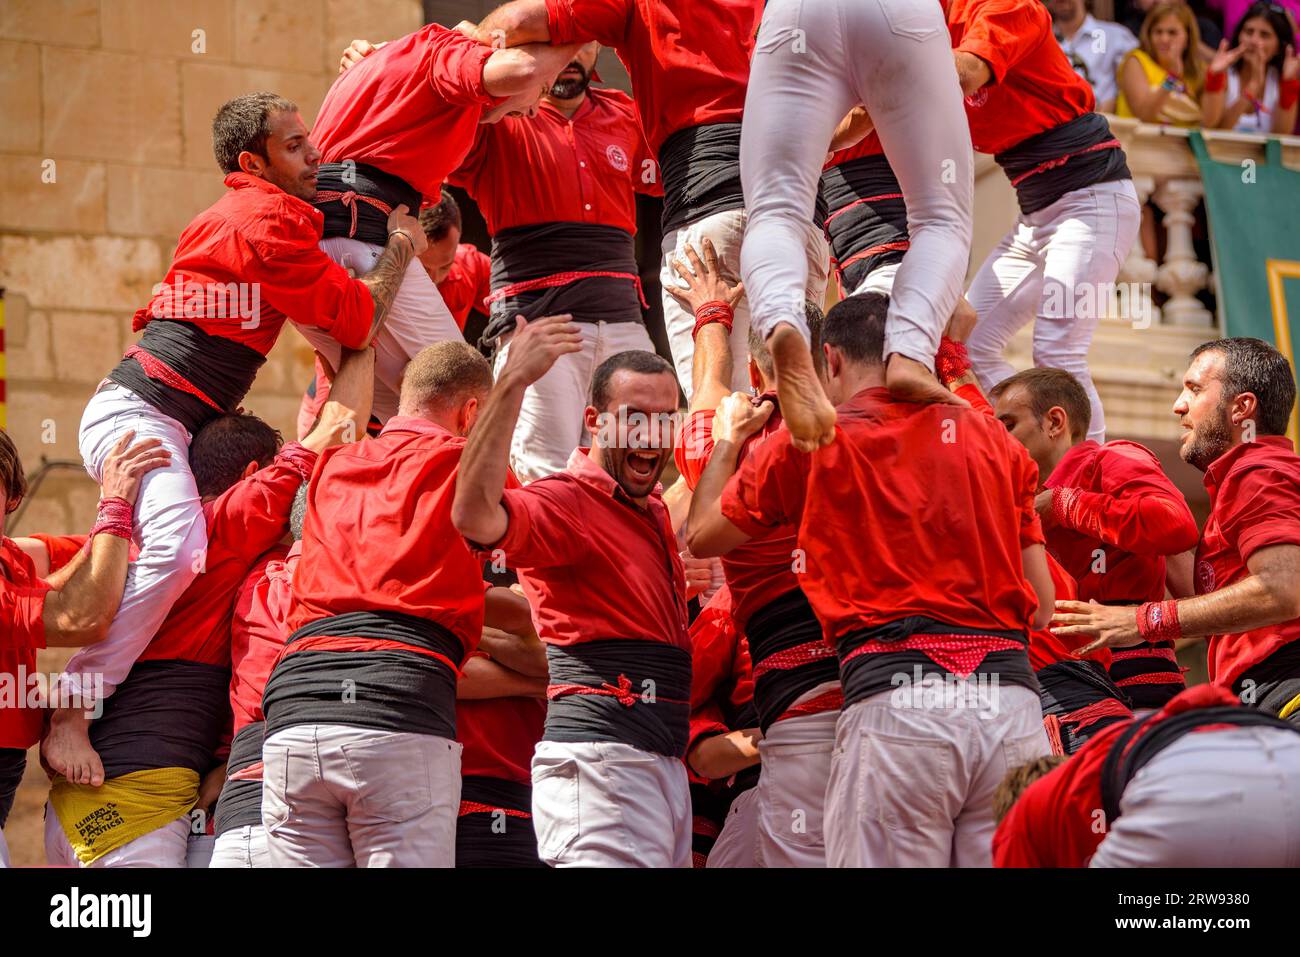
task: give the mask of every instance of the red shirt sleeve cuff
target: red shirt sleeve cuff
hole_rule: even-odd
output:
[[[530,538],[530,520],[527,508],[515,501],[515,497],[521,493],[523,489],[505,489],[500,503],[508,514],[508,525],[505,534],[495,543],[485,544],[469,542],[472,549],[488,553],[503,552],[507,567],[516,567],[516,562],[512,557],[512,552],[523,548]]]
[[[963,41],[953,52],[965,52],[977,56],[989,66],[992,77],[990,84],[997,84],[1002,82],[1005,75],[1005,68],[1002,63],[1000,51],[994,46],[978,39],[969,39]]]
[[[1237,548],[1244,562],[1248,560],[1252,554],[1261,548],[1278,545],[1300,545],[1300,524],[1286,523],[1271,524],[1261,523],[1242,532],[1238,537]]]
[[[333,338],[346,348],[356,350],[366,347],[369,343],[369,334],[374,318],[374,300],[369,287],[359,280],[350,279],[357,286],[355,307],[350,310],[344,310],[343,314],[328,331]]]

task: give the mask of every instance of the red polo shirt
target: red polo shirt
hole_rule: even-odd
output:
[[[325,96],[310,137],[323,154],[323,162],[340,162],[348,159],[374,166],[405,181],[432,203],[440,194],[442,182],[460,163],[473,142],[483,110],[502,102],[488,94],[483,83],[483,69],[495,50],[435,23],[387,44],[338,77]]]
[[[1044,485],[1053,491],[1053,509],[1043,524],[1048,548],[1077,582],[1080,600],[1107,603],[1158,601],[1165,595],[1165,556],[1178,554],[1196,546],[1198,533],[1195,521],[1182,495],[1165,474],[1157,457],[1142,445],[1127,441],[1113,441],[1102,445],[1090,440],[1075,445],[1064,455]]]
[[[27,683],[19,681],[20,673],[33,676],[36,672],[36,650],[46,646],[43,612],[49,586],[36,577],[32,561],[9,537],[0,537],[0,675],[10,683],[15,695],[26,698]],[[43,711],[39,708],[7,706],[0,707],[0,748],[27,749],[41,738]]]
[[[310,478],[317,455],[294,442],[280,451],[273,463],[236,484],[217,499],[203,506],[208,530],[208,546],[200,561],[200,574],[173,605],[165,621],[137,660],[159,660],[178,659],[227,666],[231,663],[231,623],[236,596],[254,563],[288,534],[289,515],[299,486]]]
[[[507,117],[495,125],[481,126],[473,148],[449,181],[466,189],[479,205],[491,235],[513,227],[555,222],[568,222],[614,226],[634,234],[636,230],[635,192],[662,195],[656,161],[646,145],[631,99],[618,90],[591,89],[571,118],[544,100],[535,118]]]
[[[458,245],[453,264],[444,280],[436,286],[459,328],[463,333],[470,311],[486,312],[483,300],[490,294],[490,280],[491,262],[489,257],[470,244],[463,243]],[[317,379],[318,396],[323,377],[318,374]]]
[[[995,420],[975,409],[894,401],[884,387],[863,390],[838,407],[835,442],[810,454],[797,451],[784,429],[756,448],[729,482],[720,501],[723,515],[743,531],[757,537],[782,524],[797,524],[799,545],[807,552],[807,573],[800,581],[830,643],[846,632],[880,625],[908,616],[923,616],[987,631],[1028,631],[1037,597],[1022,573],[1022,548],[1044,541],[1034,502],[1038,471],[1021,445]]]
[[[262,179],[241,172],[225,176],[226,194],[198,216],[182,232],[168,272],[147,306],[135,313],[132,329],[139,332],[152,318],[169,318],[191,323],[210,335],[231,339],[266,355],[274,345],[286,319],[323,329],[343,345],[356,350],[366,344],[375,308],[369,289],[319,249],[324,217],[317,209]]]
[[[734,550],[721,559],[731,598],[730,616],[741,630],[753,613],[775,599],[799,587],[800,581],[794,570],[800,562],[796,529],[788,525],[769,530]],[[714,410],[691,412],[682,428],[675,453],[675,461],[689,488],[694,490],[713,452],[712,424],[716,414]],[[783,423],[779,411],[774,411],[761,430],[743,444],[737,461],[742,464],[756,447],[778,432]]]
[[[632,501],[609,474],[593,463],[583,449],[573,451],[565,471],[533,482],[523,488],[506,490],[501,501],[510,518],[505,536],[489,549],[518,571],[540,638],[548,644],[566,646],[594,640],[616,638],[662,642],[689,650],[684,572],[667,510],[657,488],[643,509]]]
[[[753,701],[752,665],[746,640],[737,627],[731,613],[731,598],[725,585],[714,596],[691,624],[692,666],[690,733],[687,752],[704,738],[743,729],[735,726],[734,717]]]
[[[484,607],[481,567],[450,522],[456,479],[465,440],[429,420],[394,415],[376,439],[330,448],[323,454],[309,488],[301,558],[293,576],[293,601],[287,627],[291,634],[312,621],[348,612],[390,611],[434,621],[459,638],[467,654],[476,647],[483,627]]]
[[[541,740],[545,723],[546,703],[541,699],[525,697],[502,697],[486,699],[458,699],[456,703],[457,739],[463,746],[461,758],[461,772],[463,776],[478,776],[507,780],[526,785],[531,785],[531,761],[536,743]]]
[[[285,625],[290,603],[293,571],[301,554],[301,542],[296,542],[290,549],[280,544],[267,551],[247,575],[236,596],[231,629],[231,659],[232,671],[230,698],[234,720],[232,733],[236,734],[248,725],[266,719],[262,710],[262,699],[267,680],[282,650],[288,634]]]
[[[1248,560],[1256,550],[1278,544],[1300,545],[1300,460],[1286,436],[1257,436],[1254,442],[1237,444],[1217,459],[1207,468],[1204,481],[1210,497],[1211,510],[1196,556],[1196,593],[1206,595],[1249,576]],[[1243,632],[1210,636],[1208,643],[1208,669],[1211,682],[1229,689],[1242,674],[1300,636],[1300,619]]]
[[[546,0],[549,33],[553,43],[585,42],[593,40],[614,48],[630,75],[634,98],[650,149],[656,157],[665,139],[681,129],[707,124],[739,122],[743,113],[750,61],[765,0],[598,0]]]
[[[989,83],[965,99],[974,150],[993,155],[1016,145],[1034,135],[1056,127],[1094,109],[1094,96],[1090,85],[1074,72],[1053,34],[1050,15],[1040,0],[947,0],[946,17],[954,50],[974,54],[987,63],[993,75]]]

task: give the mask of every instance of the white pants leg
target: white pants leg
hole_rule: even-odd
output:
[[[1102,443],[1105,438],[1104,413],[1089,371],[1087,357],[1095,329],[1113,291],[1113,285],[1140,227],[1140,207],[1131,179],[1099,184],[1067,193],[1049,207],[1019,219],[1016,226],[991,253],[973,280],[968,298],[980,317],[969,343],[972,364],[985,391],[1014,372],[1002,353],[1016,330],[1034,319],[1033,358],[1035,366],[1061,368],[1076,376],[1091,398],[1092,416],[1088,437]]]
[[[135,508],[135,538],[140,554],[128,567],[122,600],[104,641],[79,649],[65,667],[64,687],[93,699],[96,679],[102,676],[102,692],[106,698],[125,678],[135,661],[165,620],[175,600],[189,587],[202,567],[207,543],[207,529],[197,488],[188,462],[190,435],[178,421],[166,416],[124,387],[112,385],[91,397],[80,424],[79,448],[91,478],[100,483],[105,458],[126,431],[135,431],[133,443],[157,437],[172,455],[170,464],[143,476]]]
[[[685,287],[671,264],[674,258],[690,266],[684,248],[689,243],[702,255],[702,239],[709,238],[717,253],[722,276],[731,285],[739,281],[741,268],[741,248],[745,233],[746,213],[742,208],[713,214],[671,231],[663,237],[660,280],[665,327],[679,381],[689,403],[693,390],[694,316],[666,290],[671,285]],[[801,317],[804,298],[821,305],[824,300],[829,264],[829,249],[824,236],[813,224],[810,214],[801,226],[801,244],[806,262],[807,273],[799,306]],[[736,304],[730,341],[733,360],[733,390],[746,392],[749,388],[747,367],[750,312],[748,296],[742,296]]]
[[[263,825],[245,825],[227,831],[217,837],[208,866],[212,868],[269,868],[271,865],[267,843],[267,832]]]
[[[691,867],[691,805],[684,762],[615,742],[577,743],[543,741],[537,744],[532,764],[532,810],[541,860],[554,867]]]
[[[397,410],[401,379],[406,363],[424,347],[442,341],[461,341],[464,337],[446,306],[437,288],[418,259],[412,258],[392,303],[382,331],[376,339],[375,391],[373,413],[381,422],[386,422]],[[369,273],[382,254],[383,247],[347,237],[331,237],[321,241],[320,246],[325,253],[358,276]],[[341,353],[341,345],[320,328],[298,325],[299,329],[312,345],[337,369]]]
[[[762,757],[760,780],[756,788],[759,803],[757,827],[758,851],[755,865],[765,867],[825,867],[824,808],[839,711],[781,720],[772,725],[758,747]]]
[[[733,800],[718,837],[708,855],[706,868],[750,868],[756,866],[758,810],[759,804],[757,788],[753,787],[743,792]]]
[[[629,350],[655,351],[644,325],[638,322],[616,323],[577,323],[584,341],[582,351],[560,357],[546,374],[526,390],[511,444],[510,464],[515,476],[525,483],[565,470],[570,453],[584,442],[583,413],[588,403],[592,377],[597,366],[616,353]],[[499,377],[509,352],[510,333],[505,336],[496,358],[494,374]]]
[[[1186,735],[1161,752],[1134,776],[1120,800],[1121,814],[1089,863],[1091,867],[1162,867],[1181,868],[1300,867],[1300,735],[1271,728],[1254,727]]]
[[[368,729],[340,725],[298,725],[274,733],[264,741],[263,816],[270,862],[276,867],[453,867],[456,820],[460,799],[460,743],[433,735]]]
[[[895,279],[901,263],[890,263],[876,269],[867,275],[856,288],[851,291],[849,295],[857,295],[869,293],[878,293],[891,296]]]
[[[904,194],[911,242],[895,280],[886,329],[885,354],[900,353],[931,367],[941,334],[961,293],[972,238],[973,154],[948,34],[940,7],[929,0],[768,0],[752,64],[743,126],[740,163],[749,218],[742,257],[742,271],[755,327],[766,336],[783,320],[808,334],[803,314],[804,263],[795,253],[811,212],[831,133],[851,107],[866,105]]]
[[[185,868],[191,825],[191,819],[188,813],[169,824],[136,838],[101,856],[88,866],[78,859],[51,804],[47,802],[45,810],[44,838],[47,863],[52,866],[87,868]]]
[[[979,686],[973,681],[957,683],[952,699],[913,708],[911,694],[889,689],[852,705],[840,714],[826,800],[825,833],[829,867],[907,867],[992,866],[993,791],[1009,769],[1049,752],[1037,694],[1024,687]]]
[[[185,868],[205,869],[211,866],[210,862],[214,854],[216,839],[214,835],[206,834],[195,834],[191,833],[188,837]]]

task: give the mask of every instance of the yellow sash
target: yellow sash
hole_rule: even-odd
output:
[[[165,768],[133,772],[107,781],[99,788],[73,784],[60,775],[53,780],[50,802],[78,859],[88,865],[107,853],[133,840],[174,821],[191,810],[197,802],[200,781],[196,771],[182,768]]]

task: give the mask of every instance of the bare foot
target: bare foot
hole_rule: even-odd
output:
[[[768,339],[776,376],[776,385],[782,417],[792,435],[794,446],[801,451],[810,452],[835,440],[836,411],[829,401],[816,374],[808,344],[798,330],[788,323],[780,323]]]
[[[892,396],[897,399],[926,403],[943,403],[970,407],[970,403],[946,389],[924,364],[897,353],[889,355],[886,370],[886,383]]]
[[[48,731],[41,745],[40,753],[45,763],[72,783],[100,787],[104,781],[104,772],[101,760],[89,741],[89,728],[91,719],[81,707],[59,709],[53,713]]]

